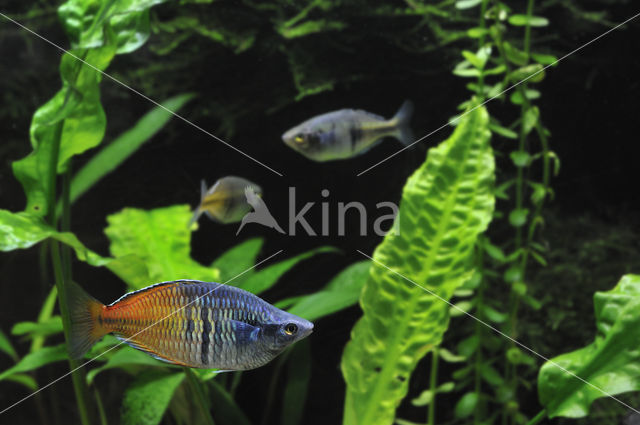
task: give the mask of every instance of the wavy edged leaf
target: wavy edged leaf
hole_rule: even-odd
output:
[[[35,112],[30,127],[30,135],[33,151],[26,157],[13,163],[14,176],[22,183],[27,199],[26,211],[42,216],[46,215],[50,207],[48,197],[52,183],[51,176],[64,170],[70,157],[93,147],[101,142],[106,126],[106,118],[100,102],[99,84],[101,80],[101,74],[93,68],[82,63],[76,57],[80,58],[99,70],[105,69],[113,58],[115,51],[114,47],[107,46],[87,51],[73,51],[74,56],[68,53],[64,54],[61,60],[60,71],[64,86],[46,103]]]
[[[581,349],[558,356],[545,363],[540,370],[538,378],[538,389],[540,402],[544,405],[550,418],[560,416],[576,418],[586,416],[593,401],[599,398],[631,391],[640,391],[640,350],[637,345],[640,338],[640,275],[625,275],[612,290],[605,292],[597,292],[594,296],[597,334],[593,343]],[[580,377],[593,385],[588,385],[559,368],[554,363]]]
[[[430,149],[426,161],[409,179],[404,187],[399,214],[399,235],[388,234],[374,252],[373,259],[448,300],[456,289],[472,276],[472,251],[477,238],[490,222],[493,210],[494,157],[489,142],[488,113],[480,106],[461,118],[452,136],[437,147]],[[449,305],[382,266],[373,263],[369,278],[363,289],[360,301],[364,314],[355,326],[343,355],[341,367],[347,385],[344,424],[392,424],[396,408],[407,393],[408,380],[417,363],[430,349],[439,344],[448,325]]]
[[[124,425],[157,425],[161,420],[177,387],[181,384],[185,377],[184,372],[169,374],[158,371],[146,371],[138,376],[125,391],[122,407],[121,423]]]
[[[110,250],[113,256],[119,259],[133,259],[137,258],[144,264],[138,269],[139,275],[125,276],[126,283],[135,288],[140,288],[154,282],[188,279],[207,281],[216,281],[219,277],[218,269],[204,266],[192,259],[190,255],[190,244],[191,232],[187,226],[192,214],[189,205],[176,205],[152,210],[144,210],[132,208],[126,208],[117,213],[107,216],[108,224],[105,233],[111,241]]]
[[[251,423],[246,416],[242,409],[238,406],[233,398],[226,389],[215,380],[210,380],[209,384],[211,403],[215,407],[212,412],[216,423],[239,425],[251,425]]]

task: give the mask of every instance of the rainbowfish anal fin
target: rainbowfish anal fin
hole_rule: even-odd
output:
[[[145,353],[158,360],[171,364],[183,366],[189,366],[184,363],[164,357],[158,354],[148,347],[138,342],[134,342],[134,341],[123,336],[115,335],[117,339],[133,348],[141,351]]]

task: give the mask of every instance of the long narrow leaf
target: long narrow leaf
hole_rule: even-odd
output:
[[[106,146],[99,152],[83,167],[76,173],[71,182],[70,199],[72,203],[76,200],[102,178],[116,168],[166,125],[172,115],[163,108],[156,106],[139,120],[133,127],[116,138],[113,142]],[[161,103],[171,111],[177,111],[185,104],[195,96],[193,94],[188,93],[177,95]]]
[[[290,313],[298,315],[308,320],[313,320],[331,314],[355,304],[358,300],[361,290],[369,275],[370,261],[362,261],[349,266],[332,279],[326,287],[319,291],[312,294],[300,297],[296,297],[292,306],[288,310]]]
[[[449,305],[393,272],[399,273],[447,300],[451,298],[454,291],[472,275],[472,252],[477,236],[488,227],[494,206],[492,187],[494,180],[494,157],[489,143],[488,114],[484,108],[480,107],[462,117],[452,136],[437,147],[430,149],[426,162],[410,177],[404,188],[399,211],[399,235],[389,233],[375,251],[369,278],[363,289],[360,301],[364,314],[352,331],[352,339],[345,348],[341,366],[347,386],[344,419],[344,424],[379,425],[392,423],[397,406],[407,393],[409,378],[418,361],[439,342],[448,326]]]

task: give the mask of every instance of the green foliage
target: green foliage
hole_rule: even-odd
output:
[[[346,268],[335,277],[321,290],[312,294],[292,299],[293,303],[288,309],[289,312],[305,318],[312,321],[318,318],[328,315],[355,304],[358,300],[363,286],[368,278],[371,265],[370,261],[362,261],[353,264]],[[284,300],[280,303],[285,304],[288,300]]]
[[[189,205],[177,205],[148,211],[131,208],[126,208],[119,212],[108,216],[107,220],[109,225],[104,231],[111,241],[110,248],[111,253],[115,258],[130,259],[135,262],[136,257],[142,262],[141,267],[136,266],[137,272],[126,276],[126,281],[132,288],[140,288],[155,282],[189,279],[207,281],[217,281],[219,276],[218,269],[203,266],[190,257],[190,244],[191,232],[187,226],[192,214]]]
[[[122,406],[121,424],[126,425],[155,425],[159,424],[177,387],[181,384],[185,377],[184,373],[176,373],[168,374],[163,371],[159,371],[149,370],[144,372],[136,377],[129,387],[125,390]]]
[[[374,253],[374,264],[360,300],[364,315],[353,328],[351,341],[346,346],[342,361],[342,369],[347,385],[344,424],[392,424],[396,407],[407,391],[408,379],[418,360],[439,343],[448,323],[448,305],[425,290],[400,277],[397,272],[446,300],[450,299],[456,289],[471,277],[473,247],[478,234],[486,229],[492,215],[494,203],[492,192],[494,164],[493,154],[489,143],[488,116],[485,108],[479,107],[465,115],[450,138],[430,150],[426,161],[409,179],[404,188],[399,213],[400,235],[388,234]]]
[[[538,389],[540,401],[545,407],[550,418],[561,416],[576,418],[586,416],[593,401],[599,398],[631,391],[640,391],[640,353],[637,349],[637,342],[640,338],[640,275],[625,275],[612,290],[605,292],[597,292],[594,297],[597,333],[595,340],[592,344],[578,350],[558,356],[545,363],[540,370],[538,381]],[[579,376],[583,382],[565,371]]]
[[[38,351],[27,355],[24,357],[12,367],[0,373],[0,381],[18,373],[31,371],[48,364],[60,361],[67,359],[67,352],[65,343],[55,346],[45,347]]]
[[[6,354],[10,357],[15,361],[18,359],[18,356],[10,341],[6,335],[0,329],[0,351],[4,352]]]
[[[296,425],[302,423],[302,418],[308,393],[311,373],[311,350],[309,340],[305,339],[292,347],[290,355],[287,364],[287,379],[282,400],[282,415],[281,425]]]
[[[105,364],[88,372],[86,376],[87,382],[88,384],[92,384],[97,375],[106,370],[117,368],[128,370],[141,366],[161,367],[166,366],[166,364],[138,350],[136,350],[127,346],[121,346],[108,360]]]
[[[213,413],[214,419],[218,422],[222,424],[247,425],[252,425],[244,413],[235,402],[230,394],[218,383],[214,380],[211,380],[209,386],[212,405],[215,406]]]
[[[257,269],[252,267],[259,262],[257,258],[264,241],[262,239],[254,238],[243,242],[231,248],[212,263],[212,267],[220,269],[220,281],[246,290],[255,294],[259,294],[271,288],[285,273],[299,262],[319,253],[335,251],[331,248],[319,248],[276,263],[263,268]]]
[[[62,57],[60,71],[63,81],[63,88],[34,114],[30,129],[31,143],[34,150],[27,157],[13,163],[15,177],[22,183],[27,199],[26,211],[44,217],[51,206],[50,194],[53,187],[55,175],[65,170],[70,157],[93,147],[100,143],[105,131],[106,119],[100,102],[99,83],[102,77],[97,71],[79,61],[68,53]],[[114,48],[106,46],[100,49],[94,49],[84,53],[76,50],[74,54],[99,70],[106,69],[115,52]]]
[[[97,154],[75,174],[71,183],[70,196],[71,204],[107,174],[112,171],[140,148],[145,143],[151,139],[156,133],[166,125],[172,115],[163,108],[156,106],[139,120],[133,127],[122,134]],[[176,112],[195,96],[191,94],[181,94],[166,100],[162,105],[171,111]]]

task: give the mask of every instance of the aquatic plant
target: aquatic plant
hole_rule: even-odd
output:
[[[224,46],[226,54],[239,55],[256,49],[271,71],[286,74],[289,85],[264,85],[264,81],[249,81],[239,89],[240,101],[218,97],[192,114],[213,115],[220,123],[220,134],[233,134],[242,117],[276,111],[291,104],[373,76],[349,58],[370,36],[353,24],[363,18],[403,24],[401,29],[378,37],[406,54],[453,51],[461,47],[462,62],[451,65],[454,75],[467,79],[471,95],[452,119],[453,133],[432,150],[403,187],[399,220],[402,234],[385,236],[370,258],[345,268],[317,292],[283,298],[274,305],[313,321],[358,303],[364,312],[344,350],[341,367],[346,383],[343,418],[345,424],[411,424],[395,412],[400,403],[420,409],[429,425],[441,419],[476,424],[534,424],[550,418],[588,416],[594,399],[637,390],[637,330],[640,277],[627,274],[613,290],[595,294],[597,336],[592,344],[541,364],[534,354],[487,328],[486,323],[513,339],[526,341],[528,328],[519,321],[524,309],[544,309],[544,300],[535,298],[531,269],[549,263],[548,252],[540,238],[552,175],[559,171],[559,160],[549,147],[550,134],[535,103],[543,94],[536,86],[556,57],[537,42],[535,28],[554,28],[544,16],[545,7],[564,7],[583,20],[606,22],[603,15],[588,13],[567,2],[527,0],[526,8],[491,0],[446,0],[437,4],[410,0],[399,6],[385,2],[286,2],[286,7],[270,2],[216,2],[204,10],[187,1],[163,5],[163,14],[151,9],[162,0],[97,1],[68,0],[57,11],[74,49],[60,60],[61,90],[34,114],[30,131],[33,153],[13,165],[15,177],[22,183],[28,202],[23,212],[0,211],[0,251],[14,251],[39,244],[43,282],[49,287],[46,272],[52,266],[56,281],[33,321],[15,323],[9,336],[0,331],[0,349],[13,364],[0,373],[0,381],[12,381],[34,392],[47,382],[44,367],[68,360],[66,344],[52,343],[69,328],[65,285],[72,280],[72,250],[78,261],[112,271],[114,284],[133,290],[158,281],[185,278],[225,282],[259,294],[274,289],[291,268],[333,248],[320,247],[286,259],[278,258],[257,268],[264,241],[258,238],[242,241],[205,265],[191,254],[190,208],[184,204],[137,208],[127,206],[106,215],[109,253],[101,255],[69,230],[73,202],[92,190],[100,179],[113,171],[170,121],[171,115],[160,106],[150,109],[135,125],[96,152],[83,167],[74,172],[74,157],[98,149],[108,126],[100,96],[101,74],[117,56],[132,53],[150,39],[150,51],[177,64],[151,63],[122,70],[145,92],[167,99],[161,105],[175,112],[199,99],[193,86],[175,91],[177,84],[156,85],[160,72],[175,70],[166,80],[184,80],[184,72],[200,60],[202,45]],[[117,415],[123,424],[157,424],[170,415],[172,423],[251,424],[248,413],[237,401],[238,388],[246,375],[170,367],[107,336],[85,356],[95,364],[72,373],[81,423],[110,423]],[[261,413],[263,423],[270,423],[278,408],[282,425],[302,424],[312,376],[311,347],[305,340],[274,361]],[[428,382],[408,385],[421,364],[430,369]],[[522,402],[536,390],[542,410],[537,414]],[[21,338],[31,341],[25,354],[13,347]],[[364,54],[364,64],[380,60],[376,51]],[[344,42],[332,42],[337,31],[349,31]],[[115,397],[105,382],[119,384]],[[121,373],[129,375],[126,383],[117,380]],[[484,321],[474,323],[465,312]],[[450,66],[445,58],[436,67]]]

